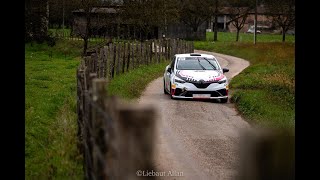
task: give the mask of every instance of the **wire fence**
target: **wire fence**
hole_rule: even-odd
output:
[[[86,179],[139,179],[144,178],[136,175],[137,170],[147,170],[151,171],[154,169],[152,160],[155,119],[156,112],[153,107],[140,105],[123,103],[121,99],[113,96],[107,96],[107,88],[108,82],[118,75],[136,68],[143,64],[159,63],[165,60],[169,60],[173,54],[182,53],[189,53],[193,52],[193,43],[180,40],[162,39],[164,40],[154,40],[142,42],[137,41],[112,43],[106,46],[94,48],[90,55],[83,58],[77,70],[77,103],[79,148],[84,158],[84,170]],[[152,179],[156,177],[148,177]]]

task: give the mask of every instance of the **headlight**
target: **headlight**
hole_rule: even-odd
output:
[[[225,79],[218,81],[219,84],[226,83],[227,80]]]
[[[178,79],[177,76],[174,80],[174,82],[181,83],[185,83],[185,81],[181,79]]]

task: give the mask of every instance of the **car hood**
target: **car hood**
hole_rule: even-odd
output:
[[[179,70],[176,72],[176,76],[183,80],[191,82],[194,81],[199,81],[201,80],[207,82],[211,82],[218,81],[224,78],[225,76],[220,71],[214,70]]]

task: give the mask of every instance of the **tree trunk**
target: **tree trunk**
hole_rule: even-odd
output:
[[[193,30],[192,37],[191,36],[192,40],[199,40],[197,35],[198,27],[199,26],[193,26]]]
[[[215,0],[215,15],[214,30],[214,41],[217,41],[217,29],[218,27],[217,26],[218,24],[217,20],[218,22],[218,3],[219,5],[218,0]]]
[[[236,37],[236,41],[237,43],[239,39],[239,35],[240,29],[237,29]]]
[[[214,20],[215,18],[214,26],[214,41],[217,41],[217,23],[218,25],[217,20],[217,15],[216,14]]]
[[[90,37],[90,30],[91,22],[90,11],[91,11],[90,9],[87,13],[89,14],[87,14],[86,29],[85,34],[83,39],[84,41],[83,52],[83,56],[86,56],[86,53],[88,45],[88,40]]]
[[[83,52],[83,56],[86,56],[86,53],[88,45],[88,37],[85,37],[84,40]]]
[[[282,42],[285,42],[285,32],[286,34],[285,28],[282,28]]]
[[[193,31],[192,39],[195,40],[199,40],[197,31]]]

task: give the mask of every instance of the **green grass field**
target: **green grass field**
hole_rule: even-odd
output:
[[[230,37],[236,35],[231,33],[224,33],[218,32],[218,42],[211,42],[210,37],[212,33],[208,33],[208,41],[195,41],[195,49],[199,49],[221,53],[243,58],[249,61],[251,65],[238,75],[231,80],[230,87],[233,94],[231,100],[236,103],[238,110],[251,122],[256,125],[259,125],[275,127],[294,127],[295,117],[295,47],[294,38],[292,39],[287,38],[288,42],[284,43],[281,42],[281,36],[277,35],[267,35],[261,34],[256,45],[243,39],[243,42],[238,42],[230,41]]]
[[[29,43],[25,45],[25,59],[26,69],[25,79],[26,99],[25,112],[26,116],[25,159],[25,171],[26,179],[83,179],[82,158],[77,149],[77,136],[76,93],[76,69],[79,64],[80,56],[82,49],[82,43],[78,41],[58,40],[55,47],[50,47],[45,44]],[[116,95],[127,100],[131,100],[139,97],[149,82],[161,75],[168,62],[161,63],[148,66],[144,65],[127,73],[117,76],[110,83],[108,87],[108,92],[112,95]]]
[[[77,43],[62,41],[58,41],[55,47],[51,48],[44,44],[25,44],[25,131],[25,175],[26,179],[83,179],[82,161],[82,157],[79,153],[76,146],[77,139],[76,135],[77,131],[76,102],[76,68],[80,62],[78,58],[82,47],[81,43]],[[52,53],[52,58],[48,56]]]
[[[129,72],[115,77],[110,83],[108,87],[108,91],[109,95],[116,95],[127,100],[132,100],[132,99],[140,97],[141,94],[148,84],[153,80],[163,75],[165,67],[169,64],[169,62],[163,61],[161,63],[157,64],[148,65],[143,65],[138,68],[133,70]]]
[[[280,34],[257,34],[257,42],[282,42],[282,35]],[[236,33],[226,32],[218,32],[218,41],[221,42],[235,42],[236,38]],[[243,33],[243,32],[239,34],[239,42],[254,42],[254,35],[249,33]],[[295,36],[293,35],[286,35],[286,42],[295,42]],[[207,31],[206,36],[207,41],[213,41],[213,32],[208,32]]]
[[[51,35],[61,35],[70,36],[71,31],[72,30],[67,28],[63,29],[62,28],[60,29],[49,29],[48,32],[51,33],[53,34]]]

